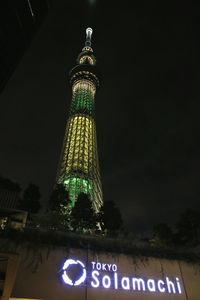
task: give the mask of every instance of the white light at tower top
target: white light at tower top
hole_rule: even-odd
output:
[[[86,44],[84,45],[89,46],[91,47],[91,43],[92,33],[93,32],[92,28],[88,27],[86,30]]]
[[[92,32],[93,32],[92,28],[88,27],[86,30],[86,37],[90,38],[91,40]]]
[[[92,5],[94,5],[96,2],[96,0],[89,0],[89,4]]]

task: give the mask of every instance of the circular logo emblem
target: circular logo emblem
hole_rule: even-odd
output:
[[[62,269],[63,271],[62,278],[65,283],[72,286],[77,286],[84,282],[86,278],[86,270],[84,265],[81,261],[72,259],[67,259],[64,264]],[[69,269],[73,269],[74,268],[70,266],[77,266],[81,269],[81,273],[82,274],[78,275],[78,279],[74,280],[71,279],[68,274]]]

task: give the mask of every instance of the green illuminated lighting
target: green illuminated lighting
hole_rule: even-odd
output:
[[[70,113],[72,114],[76,113],[81,113],[85,114],[90,115],[92,116],[94,113],[94,97],[96,90],[95,86],[94,85],[91,81],[83,79],[84,80],[79,80],[74,83],[73,88],[73,93],[71,106]]]
[[[66,189],[69,193],[69,198],[71,206],[73,207],[75,202],[77,198],[80,193],[84,193],[90,196],[92,188],[91,187],[89,180],[83,178],[75,177],[70,177],[63,182]]]
[[[94,110],[94,101],[92,93],[89,91],[88,91],[81,89],[82,90],[78,90],[73,94],[71,108],[71,113],[76,112],[85,113],[91,115],[93,114]]]

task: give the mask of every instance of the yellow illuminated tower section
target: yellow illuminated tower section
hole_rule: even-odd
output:
[[[96,64],[96,60],[93,54],[93,50],[91,44],[92,29],[87,27],[85,45],[77,59],[77,65],[70,71],[70,81],[72,88],[72,97],[70,111],[66,129],[57,177],[57,184],[63,184],[69,196],[68,206],[73,207],[77,198],[80,193],[84,193],[88,195],[92,203],[94,209],[97,213],[102,205],[102,192],[99,168],[98,153],[95,120],[94,116],[95,112],[95,98],[96,90],[99,85],[99,81],[97,75]]]

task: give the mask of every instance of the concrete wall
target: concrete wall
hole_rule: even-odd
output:
[[[69,253],[63,249],[51,250],[49,254],[47,250],[35,252],[29,252],[25,251],[21,255],[20,263],[12,295],[12,297],[42,299],[46,300],[69,299],[80,300],[93,299],[98,300],[103,299],[116,300],[120,299],[149,300],[153,299],[166,300],[200,300],[200,268],[199,266],[173,260],[148,258],[138,259],[130,256],[110,254],[99,254],[72,248]],[[71,286],[64,283],[62,277],[63,272],[62,268],[65,261],[70,258],[81,261],[85,266],[87,273],[87,278],[81,286]],[[69,278],[73,278],[77,279],[83,273],[83,269],[79,265],[69,266],[66,272]],[[138,286],[135,278],[143,280],[145,287],[142,284]],[[96,279],[91,277],[91,271],[96,271]],[[102,286],[102,278],[105,286],[111,285],[108,289]],[[97,285],[99,280],[99,287],[94,288],[90,284]],[[118,281],[114,280],[114,274],[117,273]],[[174,284],[175,290],[172,289]],[[115,273],[112,268],[117,271]],[[101,264],[96,265],[97,262]],[[124,277],[129,279],[122,279]],[[121,286],[121,279],[123,283]]]

